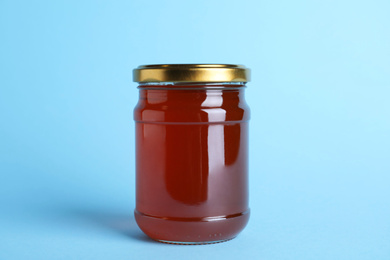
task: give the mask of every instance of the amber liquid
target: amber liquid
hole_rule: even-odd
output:
[[[249,110],[244,100],[244,85],[213,85],[209,86],[195,85],[172,86],[140,85],[140,100],[133,113],[136,123],[136,204],[135,217],[140,228],[151,238],[159,241],[183,243],[205,243],[223,241],[235,237],[245,226],[249,218],[248,199],[248,130]]]

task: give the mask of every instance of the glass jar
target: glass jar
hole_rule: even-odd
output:
[[[134,81],[139,82],[139,101],[134,110],[134,119],[136,123],[136,200],[135,219],[141,230],[151,238],[161,242],[184,244],[202,244],[220,242],[234,238],[246,225],[249,217],[248,198],[248,131],[249,109],[244,98],[245,83],[249,80],[249,69],[239,65],[215,64],[174,64],[170,65],[152,65],[140,66],[134,70]]]

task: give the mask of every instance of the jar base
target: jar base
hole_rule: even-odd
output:
[[[184,219],[180,221],[176,219],[147,215],[135,210],[135,218],[138,225],[144,233],[154,240],[164,243],[190,245],[219,243],[233,239],[239,233],[243,230],[247,223],[249,218],[249,210],[232,217],[226,216],[224,217],[212,218],[208,221],[195,221],[193,220],[189,221]]]
[[[159,240],[155,240],[155,241],[168,244],[181,245],[201,245],[214,244],[221,243],[234,239],[234,236],[233,238],[221,240],[212,241],[200,242],[185,242],[173,241]]]

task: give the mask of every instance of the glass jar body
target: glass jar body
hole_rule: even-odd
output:
[[[136,122],[136,203],[135,216],[137,223],[143,232],[153,239],[164,242],[191,244],[219,242],[233,238],[244,228],[249,218],[248,197],[248,131],[249,109],[244,98],[245,85],[241,83],[148,83],[139,85],[140,99],[134,111],[134,118]]]

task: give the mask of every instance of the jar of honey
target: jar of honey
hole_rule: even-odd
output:
[[[136,200],[135,219],[141,230],[152,239],[162,242],[182,244],[203,244],[221,242],[234,238],[246,226],[249,217],[248,198],[248,131],[249,109],[244,97],[245,84],[249,81],[250,70],[242,65],[219,64],[171,64],[167,65],[148,65],[140,66],[133,71],[134,82],[139,82],[139,100],[134,111],[134,119],[136,123]]]

